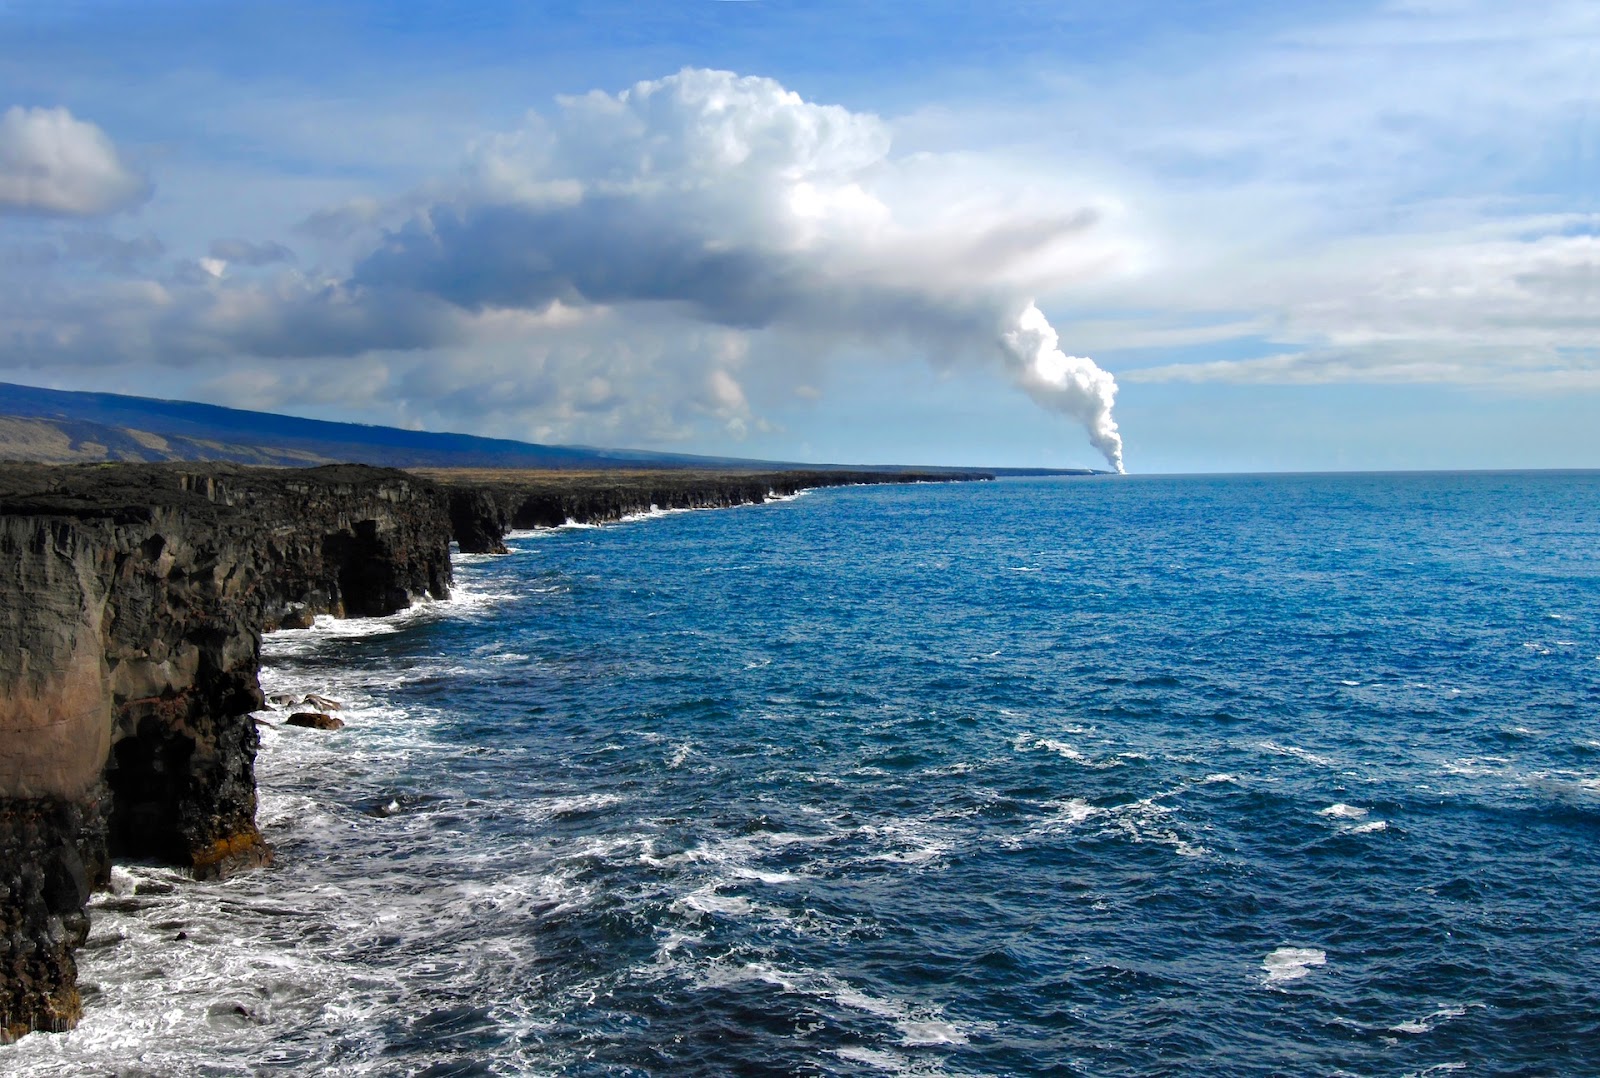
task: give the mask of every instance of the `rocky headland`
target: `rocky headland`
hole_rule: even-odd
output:
[[[308,626],[316,614],[375,616],[397,612],[423,597],[449,597],[451,539],[467,552],[502,552],[507,531],[562,523],[610,521],[655,508],[700,508],[752,503],[814,486],[990,478],[977,473],[815,471],[730,473],[442,471],[418,474],[353,464],[286,470],[187,463],[53,466],[0,463],[0,1041],[34,1030],[70,1029],[81,1013],[74,951],[88,935],[86,904],[117,858],[160,860],[209,878],[264,864],[272,856],[255,825],[257,731],[252,713],[264,706],[258,678],[262,631]]]

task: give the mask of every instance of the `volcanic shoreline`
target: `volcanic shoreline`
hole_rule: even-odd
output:
[[[824,486],[989,479],[987,473],[918,471],[627,472],[401,471],[356,465],[287,469],[187,463],[59,466],[0,463],[0,930],[0,1040],[72,1027],[81,1014],[74,953],[88,936],[87,897],[107,885],[116,859],[158,860],[210,879],[265,864],[272,856],[256,825],[256,712],[265,705],[258,680],[262,631],[308,626],[317,613],[348,617],[389,615],[425,597],[449,597],[451,542],[468,553],[502,553],[508,531],[568,523],[602,523],[655,509],[729,507]]]

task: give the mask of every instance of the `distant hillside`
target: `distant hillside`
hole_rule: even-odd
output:
[[[359,424],[322,421],[204,404],[103,393],[61,391],[0,382],[0,460],[59,464],[110,461],[213,461],[272,466],[306,466],[331,463],[359,463],[402,468],[536,469],[540,470],[691,469],[705,470],[803,468],[835,470],[924,471],[927,466],[802,463],[543,444]],[[979,470],[996,475],[1101,475],[1090,469],[1001,468],[985,465]]]
[[[103,461],[227,461],[236,463],[297,466],[336,462],[352,462],[395,467],[463,467],[540,469],[772,467],[772,462],[637,451],[544,445],[455,434],[323,421],[194,403],[109,394],[61,391],[0,383],[0,459],[56,463]]]

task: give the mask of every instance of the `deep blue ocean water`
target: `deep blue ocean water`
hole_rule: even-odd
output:
[[[325,692],[347,702],[345,731],[264,730],[261,820],[280,853],[275,868],[221,884],[192,884],[159,867],[120,868],[83,957],[89,1016],[72,1035],[29,1037],[0,1062],[27,1074],[1109,1075],[1594,1075],[1600,1060],[1600,473],[1056,479],[822,491],[777,504],[527,535],[507,557],[460,558],[461,598],[384,621],[337,623],[269,639],[266,688]]]

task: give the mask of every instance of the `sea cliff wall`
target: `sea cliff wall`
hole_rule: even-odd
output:
[[[629,471],[573,473],[480,469],[418,469],[416,473],[438,481],[447,491],[452,532],[463,553],[505,553],[504,537],[509,531],[558,526],[568,523],[606,523],[655,509],[718,508],[761,503],[773,497],[785,497],[807,489],[851,485],[988,480],[994,475],[980,472],[915,470],[794,470],[759,472]]]
[[[444,495],[435,485],[404,473],[352,466],[278,472],[212,465],[128,465],[55,468],[9,464],[0,470],[0,919],[0,1031],[9,1038],[32,1029],[66,1029],[80,1013],[73,952],[88,930],[83,907],[91,888],[106,882],[111,857],[156,858],[214,877],[270,858],[255,824],[257,731],[250,713],[263,705],[257,678],[261,630],[305,623],[316,613],[380,615],[403,608],[423,594],[446,597],[450,583],[448,519]]]

